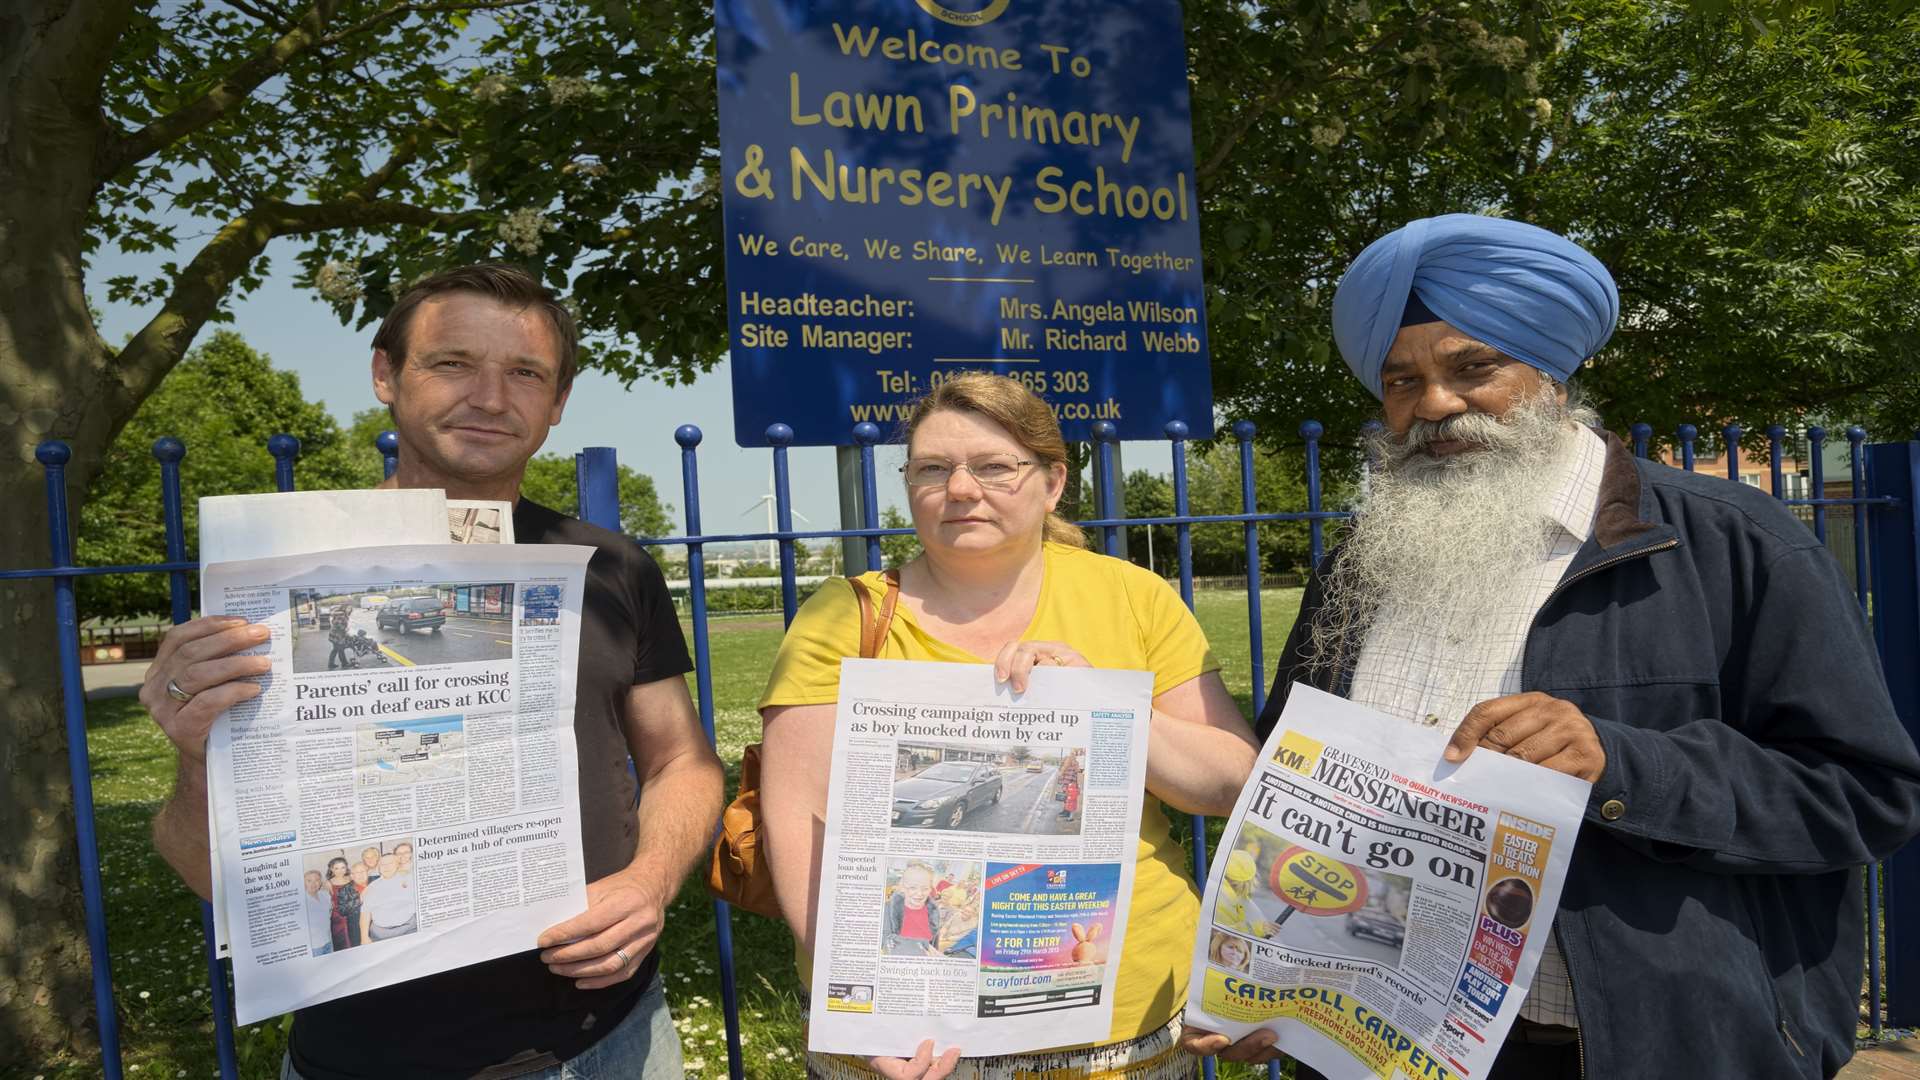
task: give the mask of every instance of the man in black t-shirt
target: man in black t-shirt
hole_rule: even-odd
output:
[[[523,470],[563,412],[575,368],[576,331],[571,316],[538,282],[516,268],[463,267],[423,280],[399,299],[374,338],[373,379],[376,396],[389,407],[400,441],[399,468],[385,486],[445,488],[451,498],[513,501],[516,542],[591,545],[581,623],[575,719],[588,910],[543,932],[538,949],[331,1001],[297,1013],[283,1075],[308,1080],[357,1080],[364,1077],[557,1077],[562,1073],[681,1080],[680,1047],[665,1006],[654,949],[667,904],[706,849],[722,803],[722,768],[703,735],[683,678],[692,665],[659,568],[633,541],[519,498]],[[204,745],[214,716],[260,691],[247,677],[268,670],[266,657],[233,655],[260,644],[266,628],[209,616],[172,629],[151,666],[140,698],[179,751],[175,791],[154,819],[155,846],[193,890],[210,896]],[[374,1061],[362,1049],[376,1032],[385,1050]]]

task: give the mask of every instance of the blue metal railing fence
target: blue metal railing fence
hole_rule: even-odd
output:
[[[0,580],[51,579],[56,602],[60,673],[103,1075],[118,1080],[122,1074],[85,725],[75,588],[77,578],[111,573],[163,573],[170,577],[171,615],[176,624],[190,617],[189,573],[200,565],[186,558],[180,466],[188,450],[177,439],[163,438],[152,447],[162,473],[162,512],[166,527],[166,562],[82,568],[73,564],[65,468],[71,451],[57,440],[40,444],[50,522],[50,567],[0,570]],[[1884,663],[1920,626],[1920,536],[1912,515],[1920,491],[1920,441],[1868,446],[1858,426],[1847,429],[1851,484],[1846,497],[1828,497],[1821,454],[1828,434],[1821,427],[1809,428],[1811,498],[1788,498],[1782,466],[1786,428],[1768,428],[1772,494],[1805,515],[1817,537],[1827,541],[1828,514],[1843,509],[1859,527],[1852,528],[1848,553],[1860,603],[1873,622],[1884,665],[1896,685],[1896,702],[1920,702],[1920,684],[1906,685],[1917,676]],[[765,433],[773,465],[777,531],[737,534],[703,534],[700,507],[698,451],[704,435],[688,424],[673,431],[680,449],[686,535],[665,538],[635,538],[647,546],[685,546],[699,716],[709,740],[716,740],[704,551],[709,544],[735,541],[776,541],[783,615],[790,622],[797,608],[797,540],[864,538],[869,566],[880,566],[882,536],[912,533],[879,527],[874,449],[883,436],[876,424],[862,422],[851,431],[859,452],[862,528],[795,531],[788,459],[794,433],[775,423]],[[1255,506],[1255,425],[1234,422],[1227,431],[1239,457],[1241,513],[1192,515],[1187,484],[1188,444],[1193,440],[1186,423],[1170,422],[1165,428],[1174,490],[1174,514],[1160,517],[1103,516],[1079,523],[1097,532],[1107,554],[1119,554],[1124,528],[1143,525],[1173,525],[1177,537],[1178,589],[1189,608],[1194,604],[1192,529],[1197,526],[1239,524],[1248,573],[1245,575],[1253,705],[1256,715],[1265,705],[1259,525],[1267,522],[1307,522],[1310,556],[1317,565],[1325,551],[1325,522],[1350,516],[1324,507],[1321,457],[1324,426],[1308,420],[1297,429],[1304,451],[1306,507],[1296,511],[1261,511]],[[1895,993],[1883,996],[1880,867],[1869,867],[1867,906],[1870,1024],[1880,1034],[1883,1010],[1900,1022],[1920,1014],[1920,928],[1904,935],[1888,923],[1888,945],[1911,944],[1917,952],[1909,970],[1896,963]],[[620,532],[617,463],[613,449],[592,448],[575,457],[581,519]],[[229,1080],[238,1076],[226,967],[214,954],[211,907],[202,906],[219,1074]],[[714,901],[730,1077],[744,1076],[729,905]],[[1114,463],[1117,434],[1111,422],[1094,424],[1093,485],[1102,507],[1121,507]],[[268,443],[279,491],[294,490],[298,439],[275,435]],[[1192,818],[1194,872],[1203,881],[1208,867],[1206,819]],[[1682,424],[1675,433],[1681,468],[1694,469],[1699,431]],[[1742,431],[1737,425],[1722,430],[1729,477],[1738,481]],[[1634,453],[1647,457],[1652,431],[1640,423],[1629,430]],[[1920,854],[1911,866],[1894,861],[1901,881],[1920,891]],[[391,431],[377,440],[391,477],[399,444]],[[1920,726],[1913,707],[1902,709],[1910,729]],[[1888,482],[1876,483],[1875,462],[1883,462]]]

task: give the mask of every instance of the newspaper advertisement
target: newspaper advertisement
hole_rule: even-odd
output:
[[[1014,695],[988,665],[849,659],[842,662],[811,984],[810,1050],[833,1053],[911,1056],[924,1038],[971,1055],[1016,1053],[1106,1040],[1135,869],[1153,681],[1150,672],[1036,667],[1026,692]]]
[[[1226,827],[1205,891],[1185,1023],[1238,1038],[1265,1027],[1278,1033],[1277,1048],[1335,1080],[1472,1080],[1487,1074],[1527,993],[1547,939],[1589,791],[1585,781],[1482,749],[1456,765],[1443,760],[1447,736],[1296,684]]]
[[[582,588],[590,547],[435,544],[365,548],[208,564],[202,601],[208,614],[241,616],[272,631],[261,650],[274,660],[259,696],[222,714],[207,741],[216,876],[233,961],[237,1018],[245,1024],[308,1005],[529,949],[543,929],[585,910],[586,900],[573,717]],[[393,644],[360,649],[370,629]]]

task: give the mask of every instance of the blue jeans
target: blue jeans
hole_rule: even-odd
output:
[[[623,1020],[587,1050],[560,1065],[520,1076],[515,1080],[684,1080],[684,1065],[677,1031],[673,1027],[659,974]],[[303,1080],[287,1057],[283,1057],[281,1080]]]

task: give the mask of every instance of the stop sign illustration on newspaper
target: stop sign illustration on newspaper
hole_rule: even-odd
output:
[[[1368,882],[1366,877],[1351,866],[1302,847],[1295,846],[1287,849],[1273,863],[1269,873],[1269,887],[1274,894],[1293,909],[1309,915],[1324,916],[1347,914],[1363,907],[1368,899]]]

